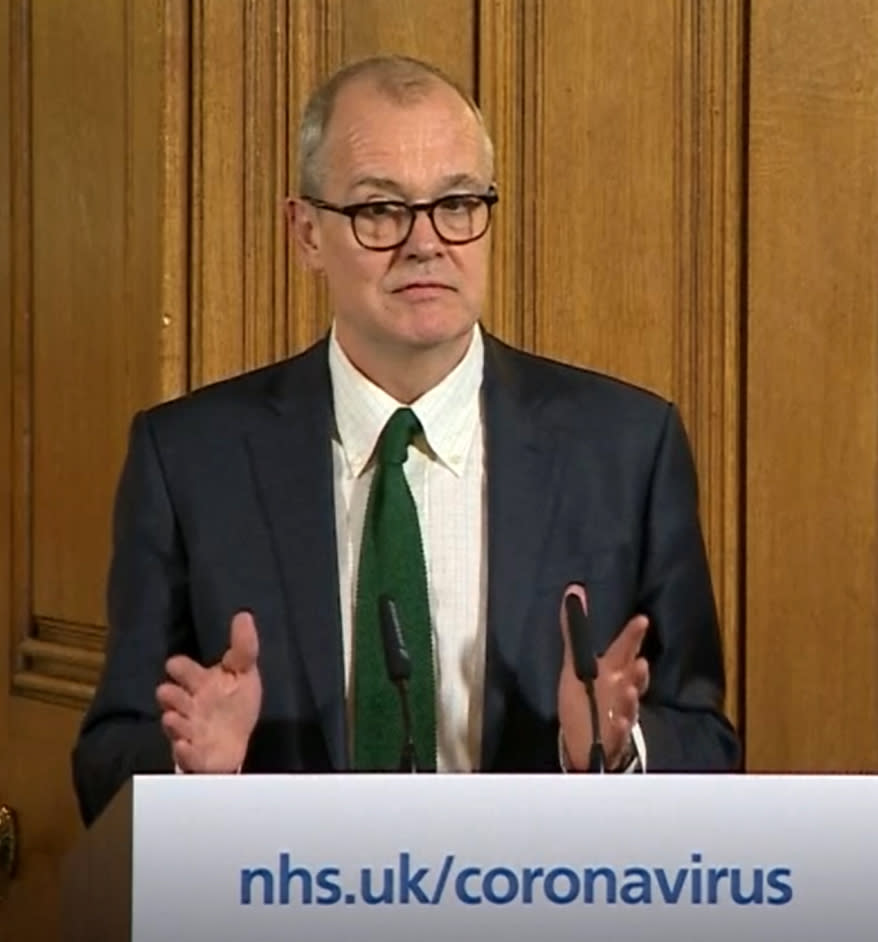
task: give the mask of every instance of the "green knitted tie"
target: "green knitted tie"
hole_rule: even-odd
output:
[[[416,508],[403,469],[409,445],[421,427],[412,410],[403,407],[395,412],[383,430],[378,446],[378,459],[369,495],[360,552],[355,622],[354,667],[354,769],[364,771],[392,771],[399,766],[403,732],[397,691],[387,676],[379,622],[378,599],[385,592],[395,601],[412,667],[409,689],[414,740],[420,771],[436,770],[435,703],[431,628],[424,555]]]

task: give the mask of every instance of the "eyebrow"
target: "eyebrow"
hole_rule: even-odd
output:
[[[391,192],[404,199],[406,195],[404,187],[397,181],[390,178],[371,176],[364,176],[356,179],[350,187],[349,192],[365,187]],[[446,192],[459,187],[463,187],[480,191],[487,188],[481,179],[472,173],[459,173],[446,176],[439,181],[437,192]]]

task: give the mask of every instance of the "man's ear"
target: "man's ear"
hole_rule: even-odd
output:
[[[286,200],[285,208],[291,232],[295,242],[297,252],[305,265],[315,271],[323,271],[321,240],[321,235],[316,217],[316,209],[304,200],[290,198]]]

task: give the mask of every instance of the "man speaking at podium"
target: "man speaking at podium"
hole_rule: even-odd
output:
[[[109,635],[105,668],[73,753],[74,776],[83,818],[89,824],[133,773],[335,772],[397,770],[403,731],[409,733],[418,772],[708,771],[736,768],[738,739],[723,713],[724,675],[717,619],[698,516],[694,466],[680,417],[673,404],[619,381],[511,349],[480,327],[488,279],[491,219],[498,199],[491,142],[477,107],[467,94],[432,66],[395,56],[357,62],[336,74],[312,96],[300,130],[299,196],[288,203],[292,231],[304,263],[325,277],[334,318],[329,336],[290,360],[201,390],[135,416],[117,496],[108,591]],[[391,602],[409,671],[404,700],[412,722],[405,723],[382,647],[381,605]],[[567,594],[577,596],[583,607],[568,613]]]

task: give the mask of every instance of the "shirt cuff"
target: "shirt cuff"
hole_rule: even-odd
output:
[[[647,773],[647,751],[645,739],[639,721],[632,728],[631,737],[635,755],[626,767],[618,771],[624,774],[639,773]],[[558,750],[559,764],[562,772],[566,773],[570,772],[566,760],[566,751],[564,746],[563,733],[559,726],[558,741]]]

